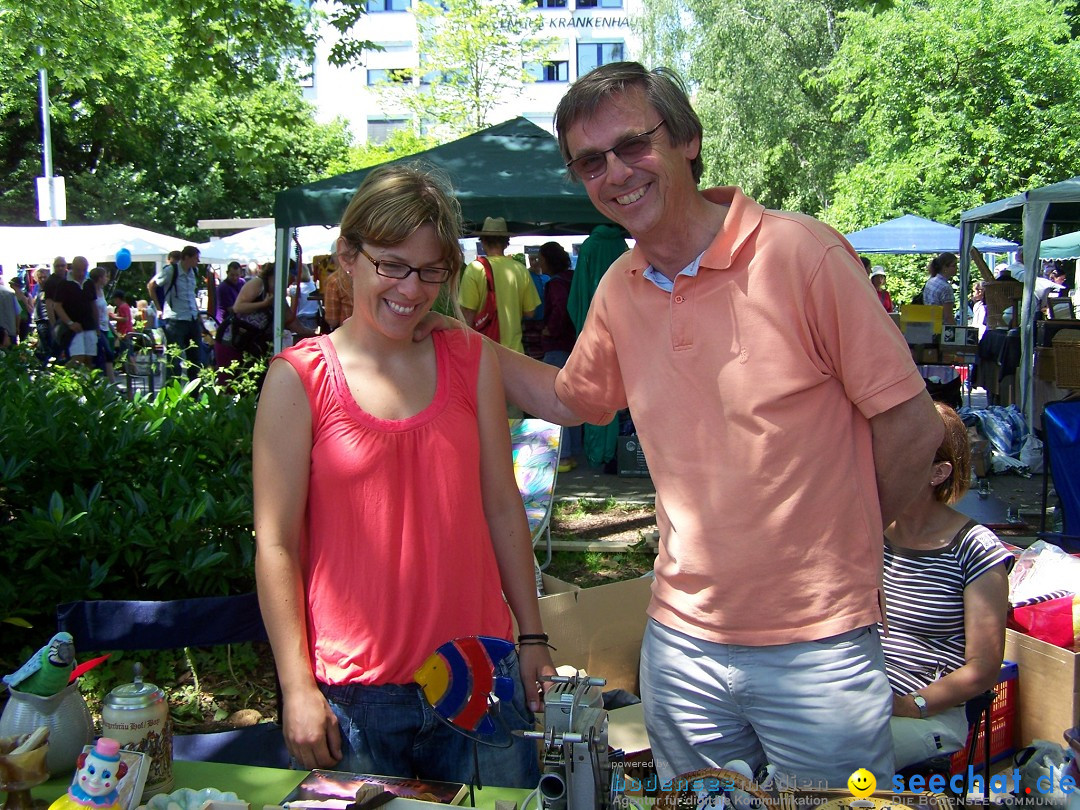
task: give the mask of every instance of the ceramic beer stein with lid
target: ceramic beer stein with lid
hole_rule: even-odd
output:
[[[143,681],[141,664],[135,663],[133,682],[117,686],[105,697],[102,709],[102,734],[118,741],[124,749],[141,752],[147,755],[149,771],[143,794],[142,801],[156,794],[169,791],[173,786],[172,763],[172,725],[165,693],[157,686]]]

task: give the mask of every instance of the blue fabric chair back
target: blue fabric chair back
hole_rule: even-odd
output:
[[[236,643],[268,641],[255,593],[237,596],[196,598],[167,601],[140,601],[96,600],[65,603],[57,607],[58,629],[72,634],[77,650],[98,652],[178,649],[186,647],[208,647]],[[215,733],[180,735],[174,736],[174,758],[180,760],[205,761],[284,768],[289,766],[289,758],[279,724],[261,723],[253,726]]]
[[[77,649],[100,650],[160,650],[187,647],[203,647],[268,640],[255,592],[238,596],[196,598],[166,601],[138,601],[96,600],[65,603],[57,607],[58,628],[71,633],[76,641]]]
[[[1053,481],[1063,509],[1063,535],[1080,535],[1080,398],[1047,403],[1043,416],[1043,427]]]

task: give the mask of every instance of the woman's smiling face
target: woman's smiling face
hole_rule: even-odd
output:
[[[389,338],[412,340],[412,332],[419,321],[431,308],[438,297],[443,284],[420,281],[419,273],[413,272],[402,279],[389,278],[377,273],[373,262],[352,246],[344,246],[339,261],[353,275],[354,317],[360,315],[369,327]],[[403,241],[395,245],[385,246],[365,244],[360,247],[374,260],[400,263],[415,268],[445,268],[446,264],[435,227],[428,222],[418,228]]]

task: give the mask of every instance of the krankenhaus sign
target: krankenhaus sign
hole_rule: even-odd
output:
[[[549,17],[546,28],[574,28],[578,29],[593,28],[630,28],[627,16],[583,16],[559,17]]]

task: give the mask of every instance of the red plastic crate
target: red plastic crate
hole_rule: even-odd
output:
[[[1014,753],[1014,742],[1018,685],[1018,667],[1015,663],[1007,661],[1003,663],[999,682],[994,688],[996,695],[991,705],[990,744],[991,763]],[[977,730],[973,727],[970,731],[964,747],[952,755],[950,771],[952,775],[963,773],[966,766],[966,758],[972,735]],[[984,749],[984,728],[980,721],[973,766],[982,765]]]

